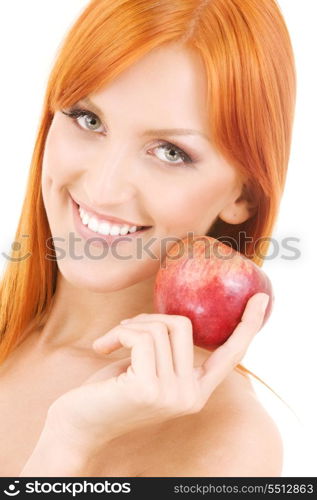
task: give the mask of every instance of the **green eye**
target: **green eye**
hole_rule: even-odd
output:
[[[163,150],[163,154],[157,155],[159,159],[166,162],[166,161],[172,164],[179,165],[188,163],[192,163],[193,161],[190,156],[183,151],[183,150],[169,142],[165,142],[153,149]]]
[[[68,111],[62,110],[62,113],[71,118],[80,129],[86,131],[95,132],[106,135],[106,132],[102,122],[96,114],[86,109],[80,108],[70,108]],[[157,155],[158,159],[163,162],[170,165],[187,166],[197,161],[194,157],[194,159],[182,149],[174,144],[166,141],[161,141],[159,145],[153,149],[161,151],[161,153]],[[79,122],[82,118],[83,123]]]
[[[68,116],[76,122],[76,123],[81,129],[90,131],[103,133],[104,129],[101,121],[98,116],[91,112],[87,110],[78,108],[72,108],[68,111],[62,111],[62,113]],[[78,121],[83,118],[83,125]],[[98,130],[101,126],[103,130]]]
[[[93,116],[91,116],[87,114],[88,115],[81,117],[84,118],[86,124],[89,129],[91,127],[92,130],[98,129],[100,125],[98,125],[98,123],[99,119],[97,117]]]

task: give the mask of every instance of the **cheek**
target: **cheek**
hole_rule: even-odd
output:
[[[174,184],[173,188],[164,193],[164,204],[158,202],[158,208],[161,212],[165,221],[168,232],[185,231],[193,230],[198,231],[205,232],[209,226],[217,216],[222,209],[231,193],[234,181],[234,177],[231,172],[224,171],[220,174],[215,172],[206,179],[201,177],[197,179],[191,178],[191,182],[183,183],[179,182]]]
[[[71,130],[69,126],[64,126],[53,120],[47,138],[44,151],[42,172],[43,178],[43,183],[52,183],[56,189],[63,185],[71,182],[80,171],[80,166],[86,163],[84,158],[83,151],[79,146],[78,139],[75,132]]]

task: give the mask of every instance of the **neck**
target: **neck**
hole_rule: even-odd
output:
[[[153,294],[155,276],[123,289],[106,293],[96,293],[81,288],[77,288],[65,280],[59,272],[56,290],[47,320],[40,332],[37,347],[53,349],[61,347],[68,347],[92,350],[93,341],[117,325],[123,319],[131,317],[141,313],[154,313]]]

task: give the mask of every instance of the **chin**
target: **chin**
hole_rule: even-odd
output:
[[[150,266],[146,266],[139,261],[130,261],[130,264],[123,266],[115,266],[113,263],[109,266],[105,265],[102,272],[100,265],[96,265],[95,261],[86,265],[79,261],[73,262],[65,262],[58,264],[59,271],[65,281],[74,287],[94,293],[109,293],[127,288],[145,280],[151,277],[155,274]]]

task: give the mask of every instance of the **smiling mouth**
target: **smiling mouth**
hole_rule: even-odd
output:
[[[122,223],[122,224],[115,223],[106,219],[100,219],[95,216],[90,214],[80,207],[80,205],[73,200],[78,214],[82,224],[85,228],[93,233],[102,237],[110,237],[131,236],[137,234],[153,227],[154,226],[131,226],[127,224]]]

